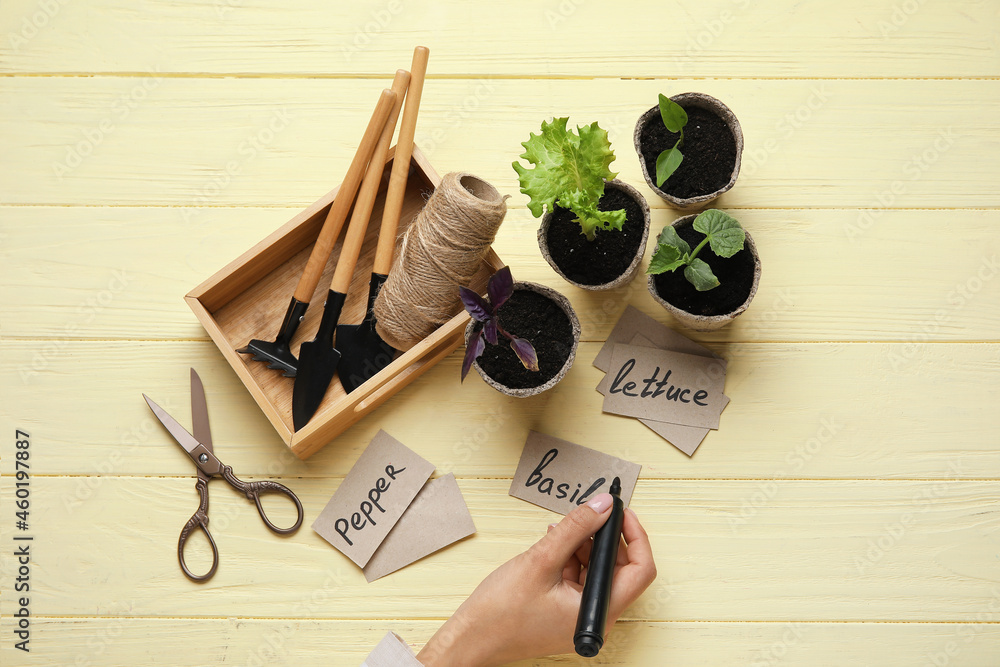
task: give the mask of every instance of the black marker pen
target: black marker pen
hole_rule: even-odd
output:
[[[620,479],[615,476],[609,491],[613,499],[613,504],[610,516],[594,536],[574,639],[575,649],[578,654],[585,657],[595,657],[604,644],[604,634],[615,566],[624,516],[624,506],[620,496]]]

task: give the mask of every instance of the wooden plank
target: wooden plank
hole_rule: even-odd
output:
[[[756,481],[640,480],[631,504],[649,531],[660,575],[626,614],[627,619],[659,621],[929,621],[972,622],[1000,598],[994,558],[1000,512],[995,481],[778,481],[769,492]],[[306,508],[306,527],[285,539],[268,532],[244,497],[212,484],[212,525],[221,556],[220,568],[210,583],[196,584],[181,576],[176,559],[176,535],[197,503],[191,478],[102,478],[87,501],[65,502],[80,479],[36,476],[31,482],[34,497],[51,501],[33,505],[29,526],[40,548],[33,557],[32,601],[35,612],[56,616],[77,615],[289,618],[300,616],[302,602],[315,594],[329,596],[308,615],[313,618],[394,619],[439,619],[450,614],[490,570],[535,542],[557,515],[507,495],[508,480],[463,479],[458,482],[479,530],[476,535],[372,584],[365,582],[362,572],[307,527],[338,485],[330,479],[295,479],[294,488]],[[5,484],[0,494],[7,508],[13,505],[13,485]],[[740,517],[759,494],[764,497],[753,516]],[[12,600],[4,596],[3,613],[12,614]],[[190,553],[188,563],[198,563],[204,554]]]
[[[762,255],[764,277],[753,305],[733,324],[714,334],[694,334],[698,339],[730,343],[740,341],[947,341],[996,340],[1000,332],[1000,311],[988,305],[1000,301],[999,256],[998,211],[886,211],[867,225],[854,210],[743,210],[732,211],[753,234]],[[195,227],[183,224],[175,208],[9,207],[2,209],[8,270],[0,274],[0,299],[16,316],[0,320],[1,336],[35,339],[39,349],[51,343],[37,339],[208,339],[181,296],[299,212],[295,209],[200,208]],[[494,246],[517,278],[546,284],[568,295],[581,320],[583,340],[604,340],[628,303],[669,323],[673,320],[647,294],[645,276],[640,274],[629,287],[595,295],[573,287],[558,277],[540,256],[535,239],[538,222],[524,209],[511,209]],[[678,215],[673,210],[653,210],[651,238]],[[359,294],[367,295],[364,281],[354,286]],[[938,233],[945,218],[948,232]]]
[[[188,423],[188,365],[196,367],[205,382],[218,454],[239,472],[247,475],[343,476],[379,429],[384,428],[445,472],[470,477],[511,477],[529,429],[539,430],[643,464],[642,478],[652,478],[902,478],[953,479],[1000,478],[1000,412],[985,408],[1000,402],[997,344],[746,344],[736,350],[714,347],[729,357],[726,393],[733,398],[717,431],[711,434],[691,460],[635,420],[601,413],[601,397],[594,389],[603,375],[590,364],[600,347],[592,342],[581,345],[576,364],[556,389],[528,400],[501,397],[477,377],[458,383],[461,355],[455,352],[305,463],[293,459],[218,352],[207,343],[67,343],[56,351],[49,368],[22,385],[17,368],[30,360],[36,348],[27,342],[0,343],[0,379],[8,389],[5,425],[24,429],[45,444],[36,453],[39,472],[46,474],[193,475],[191,464],[152,416],[139,393],[145,392],[183,422]],[[427,414],[438,414],[447,405],[446,417],[425,428]],[[2,463],[4,473],[14,470],[10,459]]]
[[[697,90],[714,95],[731,107],[740,119],[747,144],[739,182],[718,202],[721,207],[866,208],[878,215],[884,208],[997,207],[1000,203],[994,177],[1000,170],[1000,120],[981,110],[1000,105],[1000,88],[990,81],[946,80],[592,80],[495,79],[431,80],[426,87],[416,140],[440,173],[455,168],[473,172],[514,196],[511,205],[524,206],[510,162],[522,151],[520,144],[552,114],[568,115],[573,123],[600,122],[611,134],[621,178],[647,192],[631,140],[635,119],[655,102],[658,93]],[[6,138],[6,158],[0,165],[0,204],[170,205],[182,207],[180,224],[193,228],[206,222],[190,212],[198,206],[306,206],[340,180],[369,115],[371,101],[388,79],[360,80],[131,77],[13,77],[0,79],[0,135]],[[863,119],[863,129],[845,130],[844,119]],[[650,194],[650,204],[663,208],[663,202]]]
[[[300,619],[265,620],[254,618],[62,618],[36,617],[32,623],[32,665],[100,664],[104,667],[133,667],[138,664],[153,664],[168,652],[175,667],[223,664],[320,666],[360,664],[388,630],[396,632],[416,651],[433,633],[441,622],[409,620],[375,621]],[[597,664],[636,667],[670,666],[806,664],[816,667],[840,667],[845,664],[914,665],[945,655],[949,664],[988,665],[1000,650],[1000,626],[994,621],[955,624],[943,623],[821,623],[643,622],[621,621],[608,636]],[[566,655],[513,663],[514,667],[594,664],[593,660]],[[22,657],[6,641],[0,650],[4,664],[16,664]],[[186,649],[177,652],[178,638],[183,636]],[[308,599],[302,605],[307,608],[321,604]]]
[[[597,662],[618,665],[994,664],[1000,651],[1000,584],[996,572],[1000,455],[996,261],[1000,120],[985,111],[999,106],[1000,53],[996,3],[844,0],[834,6],[790,0],[639,4],[620,10],[578,0],[514,1],[485,19],[475,2],[298,3],[294,12],[274,0],[214,0],[210,2],[13,0],[0,4],[0,258],[0,382],[7,389],[0,430],[32,432],[32,653],[13,648],[13,595],[0,595],[1,664],[357,664],[389,628],[419,647],[488,571],[538,538],[556,516],[506,494],[528,428],[552,433],[643,464],[634,504],[652,537],[661,576],[628,613]],[[437,170],[468,169],[510,194],[511,213],[495,248],[517,275],[567,292],[581,316],[585,335],[576,366],[556,390],[523,402],[501,397],[473,376],[460,386],[455,353],[306,463],[292,458],[182,301],[183,294],[340,182],[375,97],[418,42],[433,50],[417,139]],[[636,421],[601,414],[592,357],[627,303],[671,323],[638,283],[617,293],[591,294],[569,288],[543,263],[510,164],[543,118],[568,114],[572,123],[598,121],[611,132],[622,178],[652,197],[655,233],[677,215],[645,188],[630,140],[635,119],[662,92],[714,93],[739,114],[747,142],[739,184],[719,202],[747,224],[765,259],[761,291],[747,315],[720,333],[696,337],[731,360],[724,426],[689,460]],[[378,428],[385,428],[437,465],[437,474],[456,472],[480,533],[373,584],[307,527],[285,539],[265,531],[246,499],[213,482],[212,526],[223,560],[215,580],[199,586],[181,576],[174,553],[178,530],[196,505],[193,470],[138,397],[144,390],[187,423],[189,364],[205,379],[219,454],[245,478],[279,478],[302,496],[310,523]],[[0,446],[0,507],[13,507],[13,452]],[[0,557],[5,583],[17,565],[9,548]],[[563,657],[518,663],[584,665],[582,659]],[[10,520],[0,522],[0,542],[12,545]]]
[[[293,12],[276,0],[251,2],[220,0],[208,3],[149,2],[139,13],[125,0],[104,0],[81,7],[72,3],[48,5],[27,0],[12,0],[0,14],[2,72],[107,72],[159,70],[186,73],[332,75],[381,75],[407,65],[414,43],[429,45],[433,76],[460,75],[698,77],[908,76],[912,77],[995,76],[1000,72],[995,37],[996,9],[989,3],[966,0],[943,3],[846,1],[833,5],[813,4],[806,8],[794,1],[725,0],[714,3],[682,2],[668,10],[657,4],[631,5],[628,12],[608,11],[603,5],[575,0],[542,3],[520,0],[486,16],[475,5],[454,0],[427,4],[398,1],[338,5],[335,11],[323,3],[299,3]]]

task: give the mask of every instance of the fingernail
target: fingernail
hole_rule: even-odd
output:
[[[547,532],[550,531],[556,527],[558,525],[555,523],[550,523],[547,528]]]
[[[587,502],[587,506],[599,514],[611,507],[613,502],[612,496],[608,493],[603,493],[596,496]]]

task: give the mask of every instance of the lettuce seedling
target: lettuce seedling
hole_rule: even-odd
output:
[[[488,298],[484,299],[474,291],[466,287],[459,287],[460,298],[473,319],[482,324],[468,342],[462,368],[461,377],[463,382],[472,365],[485,349],[485,341],[496,346],[499,334],[510,340],[510,346],[526,369],[533,371],[539,371],[537,356],[531,343],[525,339],[514,336],[503,329],[499,321],[499,309],[513,293],[513,281],[510,269],[505,266],[494,274],[489,280],[487,288]]]
[[[738,221],[722,211],[715,209],[709,209],[698,215],[693,222],[693,228],[706,236],[692,252],[688,243],[679,236],[673,226],[667,225],[662,231],[657,240],[657,248],[651,259],[647,274],[658,274],[684,267],[684,275],[697,291],[707,291],[719,285],[719,281],[707,263],[696,257],[703,247],[709,243],[713,252],[720,257],[729,258],[744,248],[745,233]]]
[[[668,131],[681,134],[674,146],[661,152],[656,161],[656,177],[657,187],[661,187],[666,180],[675,172],[682,162],[683,156],[680,150],[684,141],[684,128],[688,121],[687,113],[683,108],[664,95],[659,93],[659,106],[661,118]]]
[[[591,241],[595,239],[597,230],[620,230],[626,219],[626,210],[598,211],[598,202],[604,193],[605,181],[615,178],[617,174],[610,171],[609,166],[615,159],[606,131],[600,128],[597,123],[578,127],[576,132],[567,129],[568,118],[556,118],[551,122],[542,122],[540,135],[530,134],[529,140],[521,144],[526,150],[520,157],[535,166],[530,170],[516,161],[512,165],[519,178],[521,192],[530,197],[528,208],[536,218],[543,216],[545,206],[550,212],[557,205],[574,213],[584,235]]]

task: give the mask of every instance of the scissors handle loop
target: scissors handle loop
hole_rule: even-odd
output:
[[[207,527],[208,521],[208,490],[206,480],[199,478],[196,485],[201,501],[198,509],[187,522],[180,534],[178,542],[178,560],[184,574],[193,581],[204,581],[210,579],[214,574],[219,564],[219,553],[215,542]],[[202,575],[195,574],[187,567],[184,555],[184,550],[188,537],[196,528],[200,528],[208,539],[212,549],[212,565],[208,572]]]
[[[267,527],[274,532],[280,534],[289,534],[294,532],[301,526],[304,516],[302,504],[296,495],[287,487],[277,482],[268,480],[248,482],[239,479],[233,474],[231,466],[223,466],[221,473],[222,477],[233,487],[255,502],[259,515]],[[278,527],[269,520],[261,503],[260,496],[265,493],[277,493],[287,496],[295,505],[297,513],[296,521],[292,526],[285,528]]]

